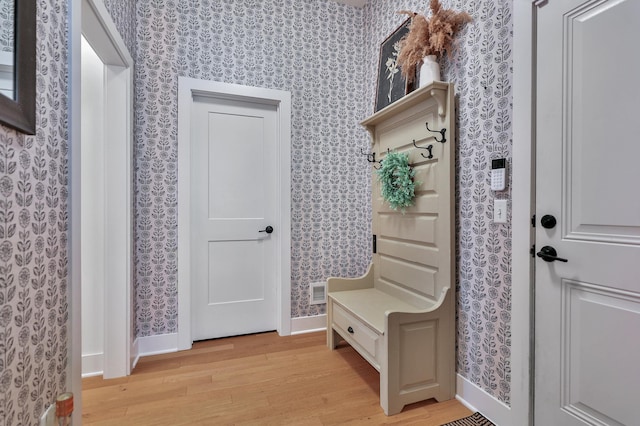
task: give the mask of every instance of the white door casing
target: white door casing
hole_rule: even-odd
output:
[[[291,97],[289,92],[195,79],[186,77],[179,77],[178,86],[178,349],[182,350],[191,348],[193,340],[193,332],[191,320],[192,306],[191,248],[190,239],[192,230],[191,217],[191,126],[195,97],[208,98],[221,102],[221,100],[248,102],[269,105],[275,110],[276,120],[276,130],[275,167],[277,171],[275,202],[276,208],[274,221],[271,225],[276,231],[269,237],[275,242],[278,259],[275,263],[276,277],[276,328],[280,335],[288,335],[291,331],[290,295],[291,291],[290,207],[291,129]]]
[[[640,173],[637,163],[640,153],[635,126],[640,88],[640,57],[635,54],[637,41],[640,37],[640,2],[632,0],[548,1],[537,8],[536,173],[536,252],[544,246],[553,247],[566,262],[536,259],[535,386],[535,423],[553,425],[626,425],[637,423],[637,385],[640,381],[640,283],[637,272],[640,261],[640,197],[636,196]],[[558,224],[550,229],[540,226],[543,215],[554,215]]]
[[[534,18],[534,0],[513,0],[513,106],[512,187],[512,218],[511,222],[512,238],[511,337],[511,363],[510,410],[499,416],[492,413],[489,417],[498,424],[531,425],[533,401],[531,389],[533,348],[532,341],[533,330],[532,313],[533,260],[529,251],[534,241],[533,229],[531,221],[535,206],[533,197],[534,177],[534,145],[532,128],[534,124],[532,87],[534,87],[533,57],[535,46],[533,38]]]
[[[82,0],[82,33],[104,64],[105,89],[104,100],[104,204],[105,248],[104,266],[105,274],[104,311],[105,315],[104,352],[105,359],[103,377],[108,378],[126,376],[130,373],[136,354],[132,351],[133,339],[132,319],[133,315],[132,257],[132,200],[133,114],[133,60],[103,3],[96,0]]]
[[[105,64],[105,121],[109,124],[105,130],[105,140],[115,142],[106,145],[105,162],[107,168],[105,195],[107,206],[105,213],[109,229],[105,242],[107,253],[105,260],[107,289],[104,295],[105,311],[109,313],[109,320],[105,325],[105,377],[114,377],[128,374],[136,355],[133,347],[132,312],[132,220],[131,216],[132,194],[133,86],[133,60],[102,1],[92,0],[70,2],[69,53],[69,75],[70,179],[69,288],[71,337],[69,342],[71,389],[75,395],[73,423],[81,423],[82,403],[81,366],[82,362],[81,273],[82,252],[81,239],[81,96],[81,38],[83,34]]]
[[[276,330],[276,249],[280,229],[266,233],[267,225],[272,227],[276,214],[276,168],[277,118],[276,105],[198,96],[193,99],[191,121],[191,240],[192,338],[198,340]]]

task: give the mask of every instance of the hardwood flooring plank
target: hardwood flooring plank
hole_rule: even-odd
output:
[[[347,344],[331,352],[325,345],[325,334],[321,332],[280,338],[275,332],[194,343],[193,350],[142,358],[130,377],[110,380],[94,377],[83,380],[83,425],[133,425],[137,426],[180,425],[307,425],[414,424],[435,426],[467,416],[472,413],[455,400],[438,403],[432,400],[406,406],[400,414],[390,417],[385,416],[379,404],[379,374]]]

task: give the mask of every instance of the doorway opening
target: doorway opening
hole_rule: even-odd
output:
[[[71,147],[71,259],[72,315],[83,319],[72,321],[72,364],[74,378],[79,368],[82,375],[103,375],[105,379],[129,375],[136,355],[133,350],[132,303],[132,166],[133,60],[103,3],[96,0],[82,0],[81,34],[75,31],[75,37],[83,39],[79,42],[80,61],[79,67],[80,85],[73,83],[83,93],[72,101],[79,104],[71,118],[79,121],[80,138],[75,137]],[[72,296],[82,294],[82,300]]]

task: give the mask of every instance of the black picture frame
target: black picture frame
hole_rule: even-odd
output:
[[[36,0],[16,0],[14,3],[15,7],[14,48],[14,83],[15,99],[11,99],[0,94],[0,123],[30,135],[35,134],[36,126],[35,120],[36,114]]]
[[[409,17],[380,44],[380,52],[376,95],[375,112],[380,110],[406,95],[414,89],[413,84],[408,84],[395,60],[397,58],[399,42],[408,34],[411,20]]]

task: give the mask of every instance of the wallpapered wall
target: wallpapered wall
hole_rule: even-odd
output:
[[[0,0],[0,52],[13,52],[14,48],[14,40],[13,23],[15,18],[14,9],[14,0]]]
[[[144,0],[137,6],[137,165],[136,174],[137,336],[176,332],[177,323],[176,208],[176,100],[178,75],[292,91],[293,98],[292,253],[292,317],[323,314],[323,307],[307,305],[307,284],[331,275],[356,276],[363,273],[369,260],[369,167],[358,152],[368,147],[368,138],[356,123],[373,112],[379,43],[404,20],[394,12],[401,9],[424,10],[428,2],[416,0],[372,0],[363,10],[325,1],[202,1],[165,4]],[[445,6],[469,12],[475,19],[460,36],[458,50],[443,65],[443,78],[456,83],[458,137],[457,202],[458,372],[508,405],[510,392],[511,226],[491,224],[493,194],[489,189],[490,159],[511,156],[511,1],[475,0],[442,1]],[[510,199],[509,190],[496,196]]]
[[[509,404],[510,393],[511,303],[511,224],[497,225],[492,223],[494,193],[490,191],[489,179],[490,159],[506,157],[510,163],[512,140],[511,118],[512,112],[512,54],[512,0],[441,0],[445,7],[467,11],[474,19],[458,38],[458,47],[451,59],[444,61],[442,79],[455,83],[457,106],[457,136],[456,209],[458,318],[457,337],[457,372],[503,402]],[[404,9],[427,12],[428,0],[371,0],[364,10],[366,66],[367,113],[373,112],[379,45],[406,17],[394,13]],[[507,191],[496,194],[499,198],[511,199],[509,186]]]
[[[358,154],[369,142],[357,123],[372,112],[379,44],[402,20],[395,10],[424,8],[422,0],[372,0],[363,10],[329,2],[305,0],[163,2],[139,0],[133,25],[134,0],[104,0],[118,28],[137,62],[136,171],[136,255],[138,336],[176,332],[176,99],[178,75],[288,90],[293,93],[293,272],[292,316],[297,317],[322,313],[306,303],[306,284],[330,275],[354,276],[363,273],[368,261],[369,239],[369,167]],[[26,137],[0,125],[0,419],[5,425],[33,424],[45,408],[66,386],[68,300],[67,296],[67,193],[68,189],[67,62],[67,3],[63,0],[38,1],[38,48],[37,136]],[[511,157],[511,0],[443,0],[444,5],[469,12],[476,20],[463,32],[457,53],[443,64],[443,77],[456,83],[458,107],[457,231],[458,261],[458,372],[502,401],[509,404],[511,281],[511,225],[491,225],[492,201],[488,178],[490,158]],[[510,199],[509,190],[497,196]]]
[[[363,10],[324,0],[231,0],[165,1],[140,0],[137,4],[136,151],[136,226],[137,336],[145,336],[177,332],[177,78],[182,76],[292,91],[292,317],[321,314],[325,306],[308,305],[308,283],[333,275],[356,276],[364,273],[369,259],[369,168],[358,148],[365,144],[366,136],[357,124],[365,115],[363,101]]]
[[[37,6],[37,79],[36,136],[25,136],[0,125],[0,424],[8,426],[37,424],[45,406],[53,402],[59,393],[67,390],[67,374],[68,315],[67,284],[68,265],[67,250],[68,165],[67,82],[67,2],[63,0],[39,0]]]

